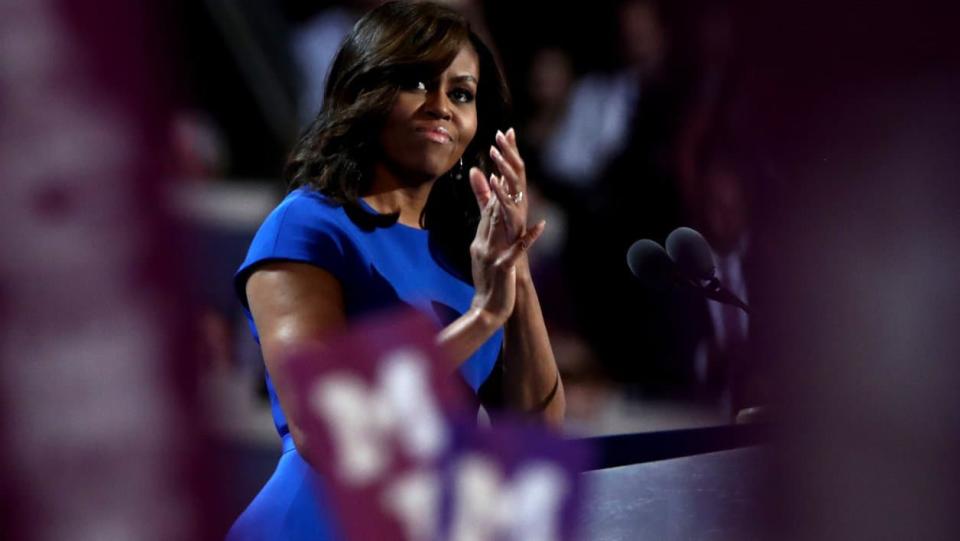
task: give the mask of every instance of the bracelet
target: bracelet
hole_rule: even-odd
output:
[[[558,369],[556,376],[556,379],[551,390],[547,395],[541,402],[537,407],[527,412],[527,414],[535,414],[543,412],[549,405],[555,396],[559,389],[560,383],[560,374]]]

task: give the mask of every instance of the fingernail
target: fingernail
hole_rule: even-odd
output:
[[[500,159],[501,157],[500,153],[499,152],[496,148],[497,147],[491,147],[491,156],[492,156],[496,159]]]
[[[505,139],[506,137],[499,129],[496,133],[496,139],[499,141]]]
[[[515,132],[513,127],[512,126],[509,130],[508,128],[507,134],[511,136],[511,137],[515,137]]]

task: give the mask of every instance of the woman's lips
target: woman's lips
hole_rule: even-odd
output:
[[[442,144],[452,142],[452,138],[447,130],[441,127],[435,128],[417,128],[417,132],[423,134],[428,140]]]

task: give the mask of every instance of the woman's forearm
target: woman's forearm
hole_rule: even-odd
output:
[[[489,339],[503,323],[502,318],[498,318],[478,307],[474,306],[461,316],[446,327],[438,334],[436,343],[445,359],[451,362],[450,371],[455,370]]]
[[[517,295],[514,310],[505,326],[504,391],[508,406],[518,411],[535,415],[548,425],[558,427],[562,424],[565,413],[565,399],[563,386],[550,343],[539,301],[526,260],[517,265]]]

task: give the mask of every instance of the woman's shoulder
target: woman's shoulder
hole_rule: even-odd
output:
[[[264,226],[287,229],[296,228],[331,231],[342,230],[349,227],[349,222],[342,206],[330,197],[310,188],[301,187],[290,191],[270,214],[264,222]]]
[[[236,274],[237,291],[244,300],[243,288],[246,279],[257,266],[267,261],[278,260],[296,261],[310,263],[328,270],[339,278],[345,276],[345,259],[355,252],[349,221],[345,216],[342,207],[323,194],[306,188],[299,188],[289,193],[265,219],[255,234],[248,249],[246,257]]]
[[[299,187],[289,192],[277,206],[273,212],[284,214],[292,212],[297,213],[314,215],[318,218],[332,218],[342,213],[342,207],[334,200],[328,196],[314,189],[306,187]]]

